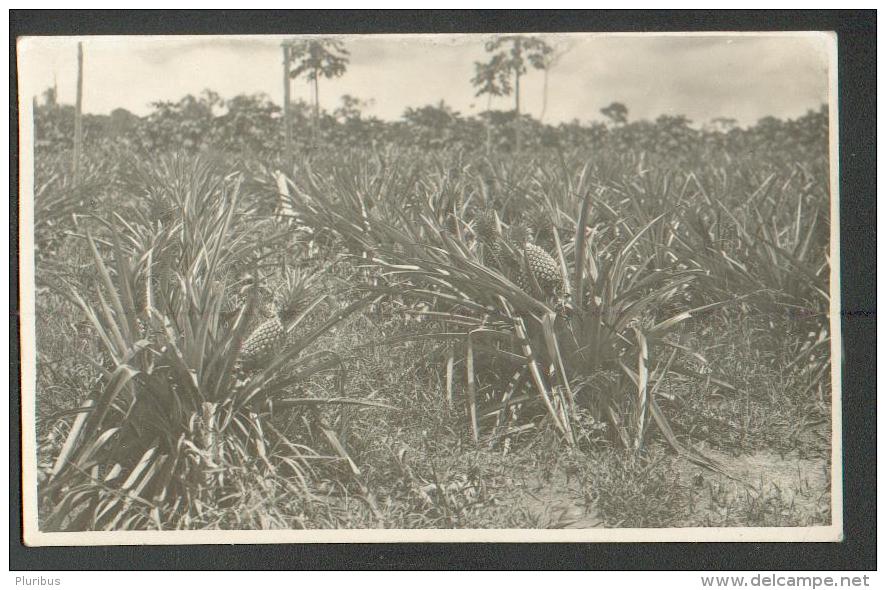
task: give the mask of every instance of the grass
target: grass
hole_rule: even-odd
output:
[[[819,280],[827,278],[826,198],[817,165],[744,160],[732,170],[713,158],[697,168],[632,154],[589,161],[585,155],[544,153],[511,158],[387,152],[307,155],[294,170],[176,157],[98,170],[108,188],[95,211],[87,214],[56,179],[36,198],[49,211],[61,200],[67,207],[38,233],[38,315],[38,420],[42,527],[47,530],[138,528],[448,528],[742,526],[817,524],[829,521],[829,427],[828,337]],[[246,272],[270,293],[280,294],[294,270],[315,277],[309,301],[291,327],[291,340],[252,375],[238,370],[238,348],[259,319],[259,291],[247,289],[247,303],[229,318],[221,312]],[[535,242],[553,256],[566,294],[547,293],[520,247],[504,239],[528,223]],[[512,266],[495,265],[476,230],[480,213],[494,210]]]

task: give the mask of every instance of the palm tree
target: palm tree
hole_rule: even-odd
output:
[[[334,39],[311,39],[291,42],[284,44],[288,51],[286,60],[290,67],[294,63],[295,67],[290,70],[288,74],[290,78],[294,79],[304,76],[313,88],[313,142],[317,141],[317,128],[319,117],[319,80],[321,76],[329,79],[342,76],[345,72],[349,61],[348,57],[349,53],[341,41]]]
[[[510,95],[511,91],[510,78],[514,79],[513,88],[515,99],[515,117],[516,151],[520,152],[520,87],[521,79],[528,71],[528,66],[543,71],[547,65],[547,58],[554,50],[540,38],[517,35],[507,35],[494,38],[485,45],[485,50],[493,55],[487,64],[477,63],[477,75],[471,82],[482,89],[477,94],[485,93],[494,94],[482,90],[486,81],[493,80],[503,95]],[[508,84],[503,84],[501,80],[506,80]]]
[[[471,82],[477,89],[475,96],[487,95],[486,129],[487,133],[486,142],[486,148],[487,154],[491,153],[492,137],[492,121],[488,115],[491,110],[491,101],[493,96],[510,95],[511,88],[508,70],[501,63],[504,56],[498,55],[493,57],[489,63],[475,62],[475,75]]]

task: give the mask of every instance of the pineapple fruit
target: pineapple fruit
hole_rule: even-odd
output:
[[[533,242],[532,233],[529,227],[522,225],[513,228],[511,236],[516,251],[525,254],[525,265],[521,258],[518,265],[517,283],[519,287],[528,293],[532,293],[534,289],[533,282],[526,272],[526,266],[540,288],[544,296],[558,295],[563,289],[563,278],[558,265],[551,255]]]
[[[528,241],[524,245],[524,250],[528,267],[545,296],[559,293],[562,289],[563,280],[558,265],[550,254],[538,246]],[[532,282],[525,272],[521,272],[520,287],[531,292]]]
[[[494,212],[488,210],[479,215],[475,221],[475,233],[486,249],[489,256],[489,261],[501,270],[505,268],[503,247]]]
[[[499,232],[494,213],[488,210],[475,219],[475,232],[479,240],[484,244],[490,256],[490,261],[509,277],[526,293],[535,293],[533,281],[526,272],[526,266],[541,290],[541,295],[546,298],[554,297],[557,301],[558,310],[566,311],[568,304],[564,297],[564,284],[560,269],[556,261],[547,251],[533,242],[533,235],[530,227],[524,223],[513,226],[509,233],[507,243]]]
[[[475,221],[475,233],[482,241],[488,244],[496,241],[498,237],[498,230],[494,212],[490,211],[485,211],[479,215]]]
[[[284,351],[288,341],[289,324],[298,317],[305,308],[305,304],[308,298],[309,280],[304,275],[294,274],[287,276],[287,283],[279,304],[274,304],[269,318],[264,321],[252,331],[241,346],[238,361],[240,368],[247,370],[254,370],[259,368],[270,360],[276,355]]]
[[[263,322],[253,330],[242,346],[240,351],[239,360],[243,367],[249,369],[255,369],[268,360],[277,351],[282,347],[286,339],[286,331],[279,313],[275,312],[271,318]]]

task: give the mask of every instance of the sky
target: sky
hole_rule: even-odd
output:
[[[829,38],[821,34],[713,35],[585,34],[541,35],[560,55],[548,76],[548,101],[543,120],[548,123],[603,120],[599,110],[615,100],[628,106],[630,119],[653,119],[662,114],[684,114],[697,125],[718,117],[734,118],[742,125],[752,124],[766,115],[792,119],[828,101]],[[74,104],[76,81],[76,42],[84,41],[84,113],[107,114],[118,106],[144,116],[154,101],[173,100],[211,88],[226,99],[239,94],[263,93],[282,105],[282,37],[266,36],[234,37],[208,36],[204,37],[145,37],[25,38],[19,45],[20,96],[26,101],[57,83],[60,102]],[[487,97],[475,97],[470,81],[474,73],[474,62],[486,59],[483,35],[383,35],[342,37],[351,55],[347,71],[342,78],[320,81],[321,106],[332,111],[345,93],[371,102],[364,112],[387,120],[397,120],[407,108],[444,102],[466,116],[486,110]],[[537,118],[542,114],[544,75],[532,69],[522,81],[522,109]],[[298,79],[292,84],[293,99],[310,99],[308,83]],[[512,97],[492,100],[493,109],[513,108]]]

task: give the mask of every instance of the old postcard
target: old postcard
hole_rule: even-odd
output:
[[[24,535],[28,545],[445,541],[833,541],[843,538],[835,35],[824,32],[803,33],[100,37],[27,37],[18,42],[20,128]]]

